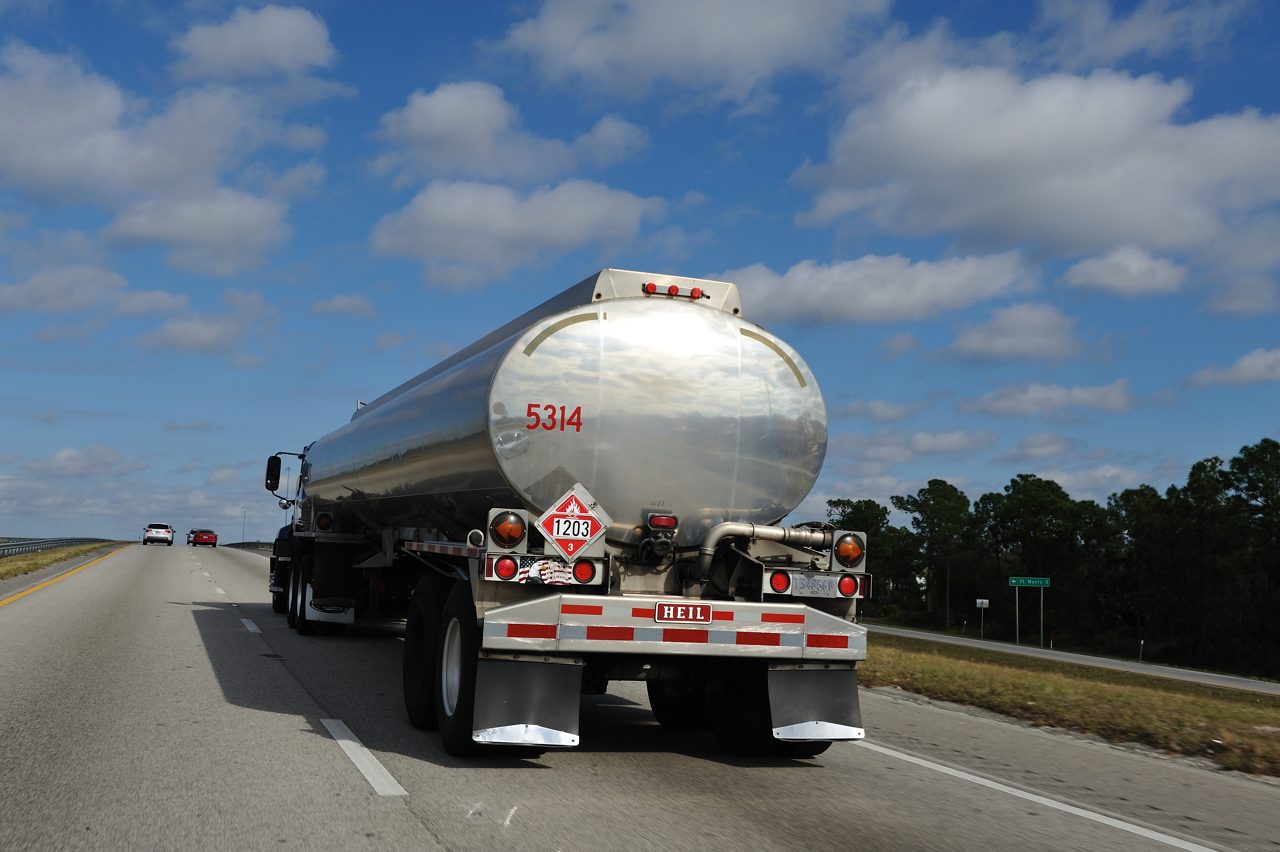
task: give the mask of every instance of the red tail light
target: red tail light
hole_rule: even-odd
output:
[[[518,572],[518,563],[514,558],[507,556],[498,558],[494,565],[495,574],[502,580],[511,580],[515,578]]]
[[[838,589],[841,594],[846,597],[853,597],[858,593],[859,587],[858,579],[854,575],[848,574],[843,574],[838,581]]]
[[[591,583],[595,578],[596,574],[596,565],[590,560],[583,559],[576,562],[573,567],[573,576],[576,582],[583,584]]]
[[[791,584],[791,579],[789,573],[784,571],[774,571],[770,577],[770,587],[776,593],[781,594],[787,592]]]
[[[676,529],[678,526],[678,516],[662,514],[650,514],[647,519],[648,526],[657,529]]]

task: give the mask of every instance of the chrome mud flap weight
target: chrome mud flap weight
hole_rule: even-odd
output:
[[[582,669],[582,660],[536,655],[482,653],[477,665],[472,738],[476,743],[546,747],[574,747],[579,745],[579,716]]]
[[[852,664],[805,663],[801,664],[777,664],[770,667],[768,674],[768,691],[774,739],[791,742],[814,741],[842,741],[863,739],[865,734],[861,720],[856,671]]]

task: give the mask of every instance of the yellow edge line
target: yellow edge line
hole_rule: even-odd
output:
[[[109,552],[86,563],[27,589],[0,600],[0,607],[7,605],[65,579],[113,555],[128,545],[121,545]]]

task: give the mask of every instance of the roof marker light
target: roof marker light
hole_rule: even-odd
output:
[[[669,296],[675,296],[679,295],[679,287],[673,284],[668,287],[667,292]]]
[[[657,289],[656,283],[652,282],[647,282],[643,287],[643,291],[647,294],[651,295],[656,293]]]

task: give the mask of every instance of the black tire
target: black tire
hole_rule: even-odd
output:
[[[650,705],[656,719],[664,729],[675,731],[690,731],[702,729],[707,726],[707,704],[705,690],[698,684],[689,685],[687,689],[673,688],[663,681],[646,681]]]
[[[170,541],[166,543],[168,546],[172,546],[173,542],[171,541]]]
[[[752,666],[726,675],[713,683],[708,690],[708,708],[712,729],[721,748],[729,754],[755,757],[779,754],[781,744],[773,737],[767,685],[767,670],[761,666]]]
[[[411,724],[417,729],[432,730],[437,728],[435,685],[436,652],[441,612],[440,585],[429,578],[422,578],[414,590],[407,614],[404,649],[402,659],[402,678],[405,707]]]
[[[297,603],[297,570],[291,565],[288,575],[286,586],[287,608],[286,623],[291,628],[296,626]]]
[[[479,645],[479,632],[474,604],[469,585],[460,582],[454,584],[445,603],[439,626],[436,652],[434,656],[434,702],[438,726],[446,752],[456,757],[472,753],[476,746],[472,739],[476,674]]]
[[[271,601],[272,611],[277,614],[286,612],[288,604],[286,592],[273,592],[271,595]]]
[[[304,564],[298,571],[298,600],[294,626],[298,634],[304,636],[314,635],[317,631],[318,623],[307,616],[306,591],[311,579],[311,572],[310,567]]]

